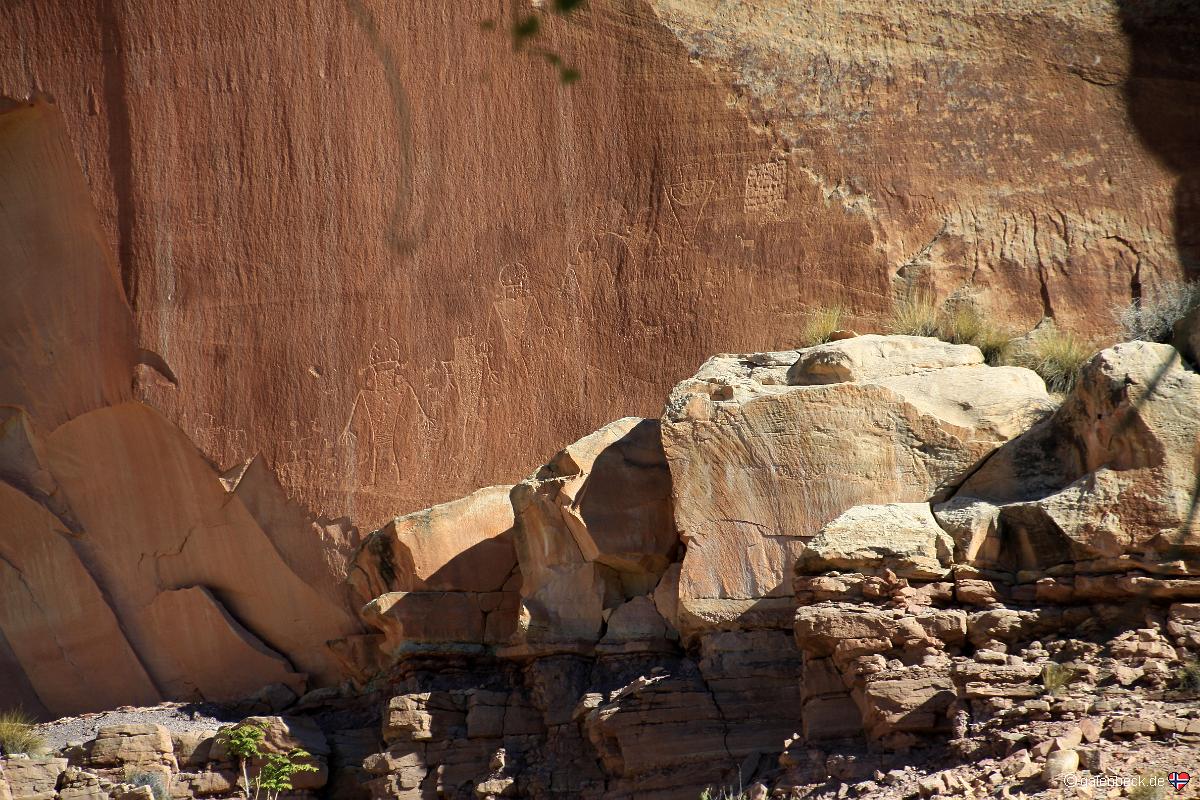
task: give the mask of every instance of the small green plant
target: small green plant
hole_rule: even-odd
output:
[[[23,754],[30,755],[38,755],[45,751],[45,742],[34,727],[34,719],[21,709],[0,712],[0,754],[7,755]]]
[[[252,785],[249,774],[249,768],[251,760],[260,755],[260,745],[265,737],[266,731],[265,727],[259,724],[251,722],[242,722],[219,733],[217,738],[231,756],[237,759],[242,776],[244,788],[249,792]]]
[[[218,738],[228,752],[238,760],[244,786],[248,795],[253,789],[252,800],[257,800],[265,793],[266,800],[276,800],[281,793],[292,789],[292,776],[298,773],[318,771],[311,762],[311,754],[301,748],[294,748],[286,753],[262,753],[261,746],[266,734],[266,728],[262,724],[247,721],[226,729],[219,734]],[[252,780],[250,776],[251,763],[258,758],[265,759]]]
[[[255,798],[259,797],[259,792],[265,792],[267,800],[276,800],[282,792],[292,790],[292,776],[297,773],[318,771],[316,766],[308,762],[312,755],[300,748],[294,748],[285,754],[275,753],[267,756],[266,761],[256,777]]]
[[[1050,330],[1035,338],[1027,350],[1015,359],[1018,365],[1029,368],[1043,378],[1050,392],[1069,393],[1078,381],[1080,371],[1094,353],[1094,349],[1087,343],[1069,333]]]
[[[1200,660],[1193,659],[1187,661],[1178,668],[1175,673],[1174,680],[1177,689],[1184,692],[1200,694]]]
[[[1167,343],[1171,341],[1175,324],[1200,304],[1200,282],[1168,282],[1161,285],[1151,294],[1143,297],[1118,310],[1116,315],[1125,339]]]
[[[892,334],[931,337],[939,336],[939,311],[933,298],[918,294],[909,296],[897,301],[885,326],[887,332]]]
[[[803,328],[801,332],[801,347],[807,347],[828,342],[832,333],[840,328],[845,311],[841,305],[835,305],[824,307],[818,307],[809,311]]]
[[[1050,695],[1060,695],[1072,683],[1077,679],[1078,675],[1075,669],[1062,664],[1052,663],[1045,666],[1041,676],[1044,692]]]
[[[136,772],[128,774],[127,782],[135,787],[145,786],[150,788],[153,796],[155,800],[170,800],[170,793],[168,789],[163,775],[159,773],[147,772]]]

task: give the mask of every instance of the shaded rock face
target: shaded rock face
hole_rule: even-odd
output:
[[[582,70],[583,79],[565,90],[542,61],[512,56],[506,36],[481,32],[479,22],[498,13],[490,2],[457,3],[434,15],[419,4],[285,0],[207,3],[204,15],[169,15],[148,0],[9,3],[0,38],[29,45],[0,52],[0,93],[23,98],[34,88],[51,93],[63,110],[133,311],[137,339],[97,363],[149,353],[136,389],[223,469],[262,453],[290,495],[315,513],[376,529],[399,512],[453,499],[486,484],[517,481],[558,446],[623,415],[657,416],[662,395],[710,353],[790,345],[808,307],[839,300],[852,306],[857,329],[884,310],[896,285],[930,286],[939,299],[958,292],[1025,329],[1052,312],[1066,327],[1088,331],[1108,323],[1105,308],[1180,270],[1172,242],[1172,170],[1141,145],[1138,135],[1176,140],[1171,152],[1186,151],[1197,115],[1190,94],[1158,88],[1193,76],[1191,49],[1179,48],[1180,69],[1144,77],[1147,112],[1136,130],[1126,117],[1127,44],[1112,3],[1082,0],[1054,4],[926,2],[767,0],[729,4],[595,0],[569,23],[546,17],[546,43]],[[563,375],[585,375],[621,391],[585,391]],[[1130,29],[1160,4],[1127,3]],[[49,383],[41,403],[78,404]],[[41,304],[31,323],[43,326],[57,308]],[[1160,34],[1138,32],[1149,58]],[[130,393],[123,371],[106,391]]]
[[[510,486],[484,488],[460,500],[401,517],[367,537],[354,558],[349,580],[361,606],[361,618],[384,633],[383,649],[394,655],[404,647],[452,644],[473,649],[506,642],[516,628],[520,582],[513,542],[513,509],[509,498]]]
[[[135,348],[133,320],[58,110],[39,102],[0,114],[0,144],[7,155],[0,167],[0,247],[9,248],[3,263],[24,265],[5,293],[1,401],[5,405],[0,430],[0,666],[0,704],[55,715],[173,699],[233,701],[274,683],[300,691],[308,683],[335,683],[347,675],[346,648],[326,646],[364,633],[342,584],[358,533],[347,523],[312,517],[290,501],[259,458],[222,477],[184,434],[158,411],[132,398],[135,367],[155,361]]]

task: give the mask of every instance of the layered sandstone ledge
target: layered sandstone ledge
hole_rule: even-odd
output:
[[[1132,765],[1137,747],[1147,763],[1167,763],[1170,743],[1188,753],[1200,745],[1200,707],[1178,688],[1182,667],[1200,651],[1200,528],[1192,514],[1200,424],[1200,379],[1169,346],[1130,341],[1096,354],[1066,398],[1051,398],[1035,374],[1019,368],[986,366],[976,348],[915,337],[861,336],[798,351],[716,356],[672,392],[661,420],[621,419],[565,448],[526,480],[399,518],[367,537],[351,561],[348,580],[379,662],[373,678],[307,699],[286,718],[325,729],[313,752],[325,760],[340,739],[337,797],[696,797],[704,786],[757,785],[756,792],[834,792],[848,783],[886,795],[990,792],[1020,783],[1027,792],[1052,791],[1063,774],[1099,775]],[[237,779],[216,747],[174,742],[162,731],[109,731],[49,762],[4,762],[15,796],[120,798],[127,790],[102,754],[114,736],[151,736],[175,796],[232,797]],[[346,729],[348,706],[379,715],[377,724]]]

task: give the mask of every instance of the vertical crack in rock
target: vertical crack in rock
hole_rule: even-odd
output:
[[[104,97],[102,102],[108,126],[108,165],[111,172],[116,210],[119,267],[124,294],[131,306],[136,307],[137,287],[134,269],[134,247],[135,225],[139,212],[135,187],[132,127],[128,93],[129,75],[122,23],[124,12],[124,0],[105,0],[97,4],[97,21],[101,31],[102,45]]]

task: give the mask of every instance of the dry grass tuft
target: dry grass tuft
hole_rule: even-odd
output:
[[[32,755],[39,755],[45,751],[45,741],[36,731],[33,718],[20,709],[0,712],[0,753],[7,755],[21,754]]]
[[[800,347],[807,347],[828,342],[832,333],[840,328],[846,312],[841,305],[812,308],[808,313],[806,322],[801,332]]]
[[[1060,393],[1069,393],[1077,383],[1081,369],[1096,352],[1091,345],[1069,333],[1056,331],[1049,331],[1034,339],[1029,348],[1016,359],[1019,365],[1029,368],[1043,378],[1049,391]]]
[[[891,334],[932,337],[938,336],[940,329],[940,313],[935,302],[929,297],[918,295],[898,300],[885,325],[886,332]]]
[[[962,305],[940,315],[938,319],[938,335],[941,339],[956,344],[970,344],[979,348],[983,354],[987,363],[994,366],[1003,363],[1008,353],[1012,336],[1010,332],[989,322],[979,310],[972,306]]]

